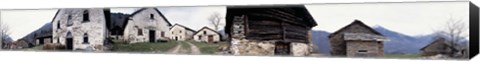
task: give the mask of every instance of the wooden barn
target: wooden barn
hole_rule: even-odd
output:
[[[444,38],[439,37],[439,38],[434,39],[434,41],[424,47],[420,49],[421,51],[421,55],[424,56],[433,56],[439,54],[446,55],[450,55],[454,53],[452,49],[455,49],[452,45],[448,43],[446,39]]]
[[[184,41],[193,39],[193,37],[192,39],[193,35],[196,31],[183,25],[177,24],[173,25],[170,29],[169,34],[170,32],[170,39],[173,40],[180,41]]]
[[[221,40],[221,36],[220,33],[219,33],[216,31],[212,29],[207,27],[204,27],[202,28],[195,33],[194,34],[193,38],[194,38],[195,41],[200,42],[206,42],[210,43],[215,42],[219,42]]]
[[[311,31],[312,27],[316,26],[317,24],[310,14],[308,10],[302,5],[287,5],[283,6],[228,6],[227,10],[225,31],[230,40],[230,53],[237,55],[282,55],[305,56],[310,55],[312,51]]]
[[[328,36],[330,41],[331,47],[331,55],[334,56],[338,56],[357,57],[382,57],[384,53],[383,43],[386,39],[383,35],[371,28],[370,27],[359,20],[355,20],[355,21],[337,31],[333,33]]]

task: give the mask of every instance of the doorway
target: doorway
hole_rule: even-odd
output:
[[[213,42],[213,35],[208,35],[208,42],[211,43]]]
[[[153,43],[154,41],[155,43],[155,30],[149,30],[149,42]]]
[[[290,43],[286,42],[276,42],[275,45],[275,49],[274,54],[277,55],[290,55]]]

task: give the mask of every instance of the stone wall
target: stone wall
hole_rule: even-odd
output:
[[[169,32],[170,34],[170,39],[173,40],[183,41],[187,40],[191,40],[193,36],[194,31],[187,30],[186,28],[180,25],[174,25]]]
[[[238,39],[232,38],[231,44],[230,48],[232,49],[230,50],[233,54],[234,55],[261,55],[263,56],[268,55],[272,56],[275,55],[275,43],[277,43],[273,40],[269,41],[251,41],[244,39]],[[312,48],[310,44],[302,43],[298,43],[292,42],[290,45],[290,55],[295,56],[307,56],[311,54],[312,50]]]
[[[73,50],[81,50],[86,49],[92,47],[91,50],[103,50],[103,45],[106,38],[107,31],[106,24],[106,19],[103,12],[104,12],[103,9],[98,8],[80,9],[74,8],[76,9],[60,9],[53,21],[53,43],[58,43],[62,45],[66,45],[67,32],[68,33],[70,32],[73,39]],[[83,13],[88,11],[89,21],[83,21]],[[83,43],[84,37],[84,36],[88,36],[88,42],[90,43]],[[71,16],[69,21],[68,16]],[[69,26],[67,25],[72,24]],[[87,34],[89,35],[84,35]]]
[[[155,31],[155,41],[160,40],[168,40],[169,33],[168,33],[170,26],[168,22],[161,15],[161,13],[156,12],[156,8],[143,8],[145,9],[140,11],[137,13],[131,15],[134,15],[130,17],[130,21],[129,19],[128,22],[125,28],[124,34],[123,36],[124,40],[129,41],[130,41],[130,43],[144,42],[148,42],[149,40],[149,31]],[[139,28],[141,32],[142,30],[142,35],[138,35]],[[150,18],[151,15],[153,15],[153,19]],[[163,33],[163,38],[162,36]]]
[[[274,55],[275,43],[273,42],[264,41],[260,42],[250,42],[249,40],[243,39],[232,39],[231,44],[231,51],[233,54],[234,55]]]
[[[346,52],[347,56],[348,57],[382,57],[383,55],[383,44],[382,42],[372,41],[350,41],[346,43],[347,47],[347,54]],[[366,50],[366,52],[359,52],[359,50]]]
[[[213,42],[217,42],[220,41],[220,35],[214,31],[206,29],[202,29],[198,31],[197,32],[193,37],[194,40],[198,42],[208,42],[208,36],[211,35],[213,36]],[[205,31],[206,34],[204,34]],[[202,38],[199,37],[200,35],[201,37]]]

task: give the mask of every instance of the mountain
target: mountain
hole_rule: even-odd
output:
[[[314,47],[315,51],[323,54],[329,55],[330,53],[330,41],[329,43],[328,35],[330,35],[330,33],[325,31],[319,30],[313,30],[312,33],[313,38],[312,36],[312,38],[313,42],[312,40]]]
[[[388,38],[388,41],[385,41],[384,44],[384,52],[387,54],[415,54],[420,52],[420,49],[431,43],[435,37],[439,37],[438,36],[446,38],[447,36],[444,35],[440,32],[435,32],[430,34],[422,35],[415,35],[413,36],[407,35],[390,30],[378,25],[371,27],[375,30]],[[465,41],[467,41],[466,40],[459,42],[461,43]]]
[[[35,41],[35,37],[38,35],[46,34],[50,33],[50,35],[53,31],[52,30],[52,24],[51,23],[47,23],[45,24],[41,27],[36,30],[35,30],[32,32],[21,38],[25,40],[30,44],[35,44],[36,42]]]

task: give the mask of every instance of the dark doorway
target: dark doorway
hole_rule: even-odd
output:
[[[175,40],[178,41],[178,37],[175,37]]]
[[[73,48],[73,38],[67,38],[66,41],[66,49],[68,50],[72,50]]]
[[[72,50],[73,48],[73,37],[70,31],[69,33],[68,31],[67,36],[65,41],[66,47],[67,50]]]
[[[150,30],[149,33],[149,41],[151,42],[155,42],[155,31],[154,30]]]
[[[274,50],[275,55],[290,55],[290,43],[284,42],[279,42],[275,43],[275,52]]]
[[[44,39],[43,38],[39,38],[39,41],[38,41],[40,45],[44,44]]]

